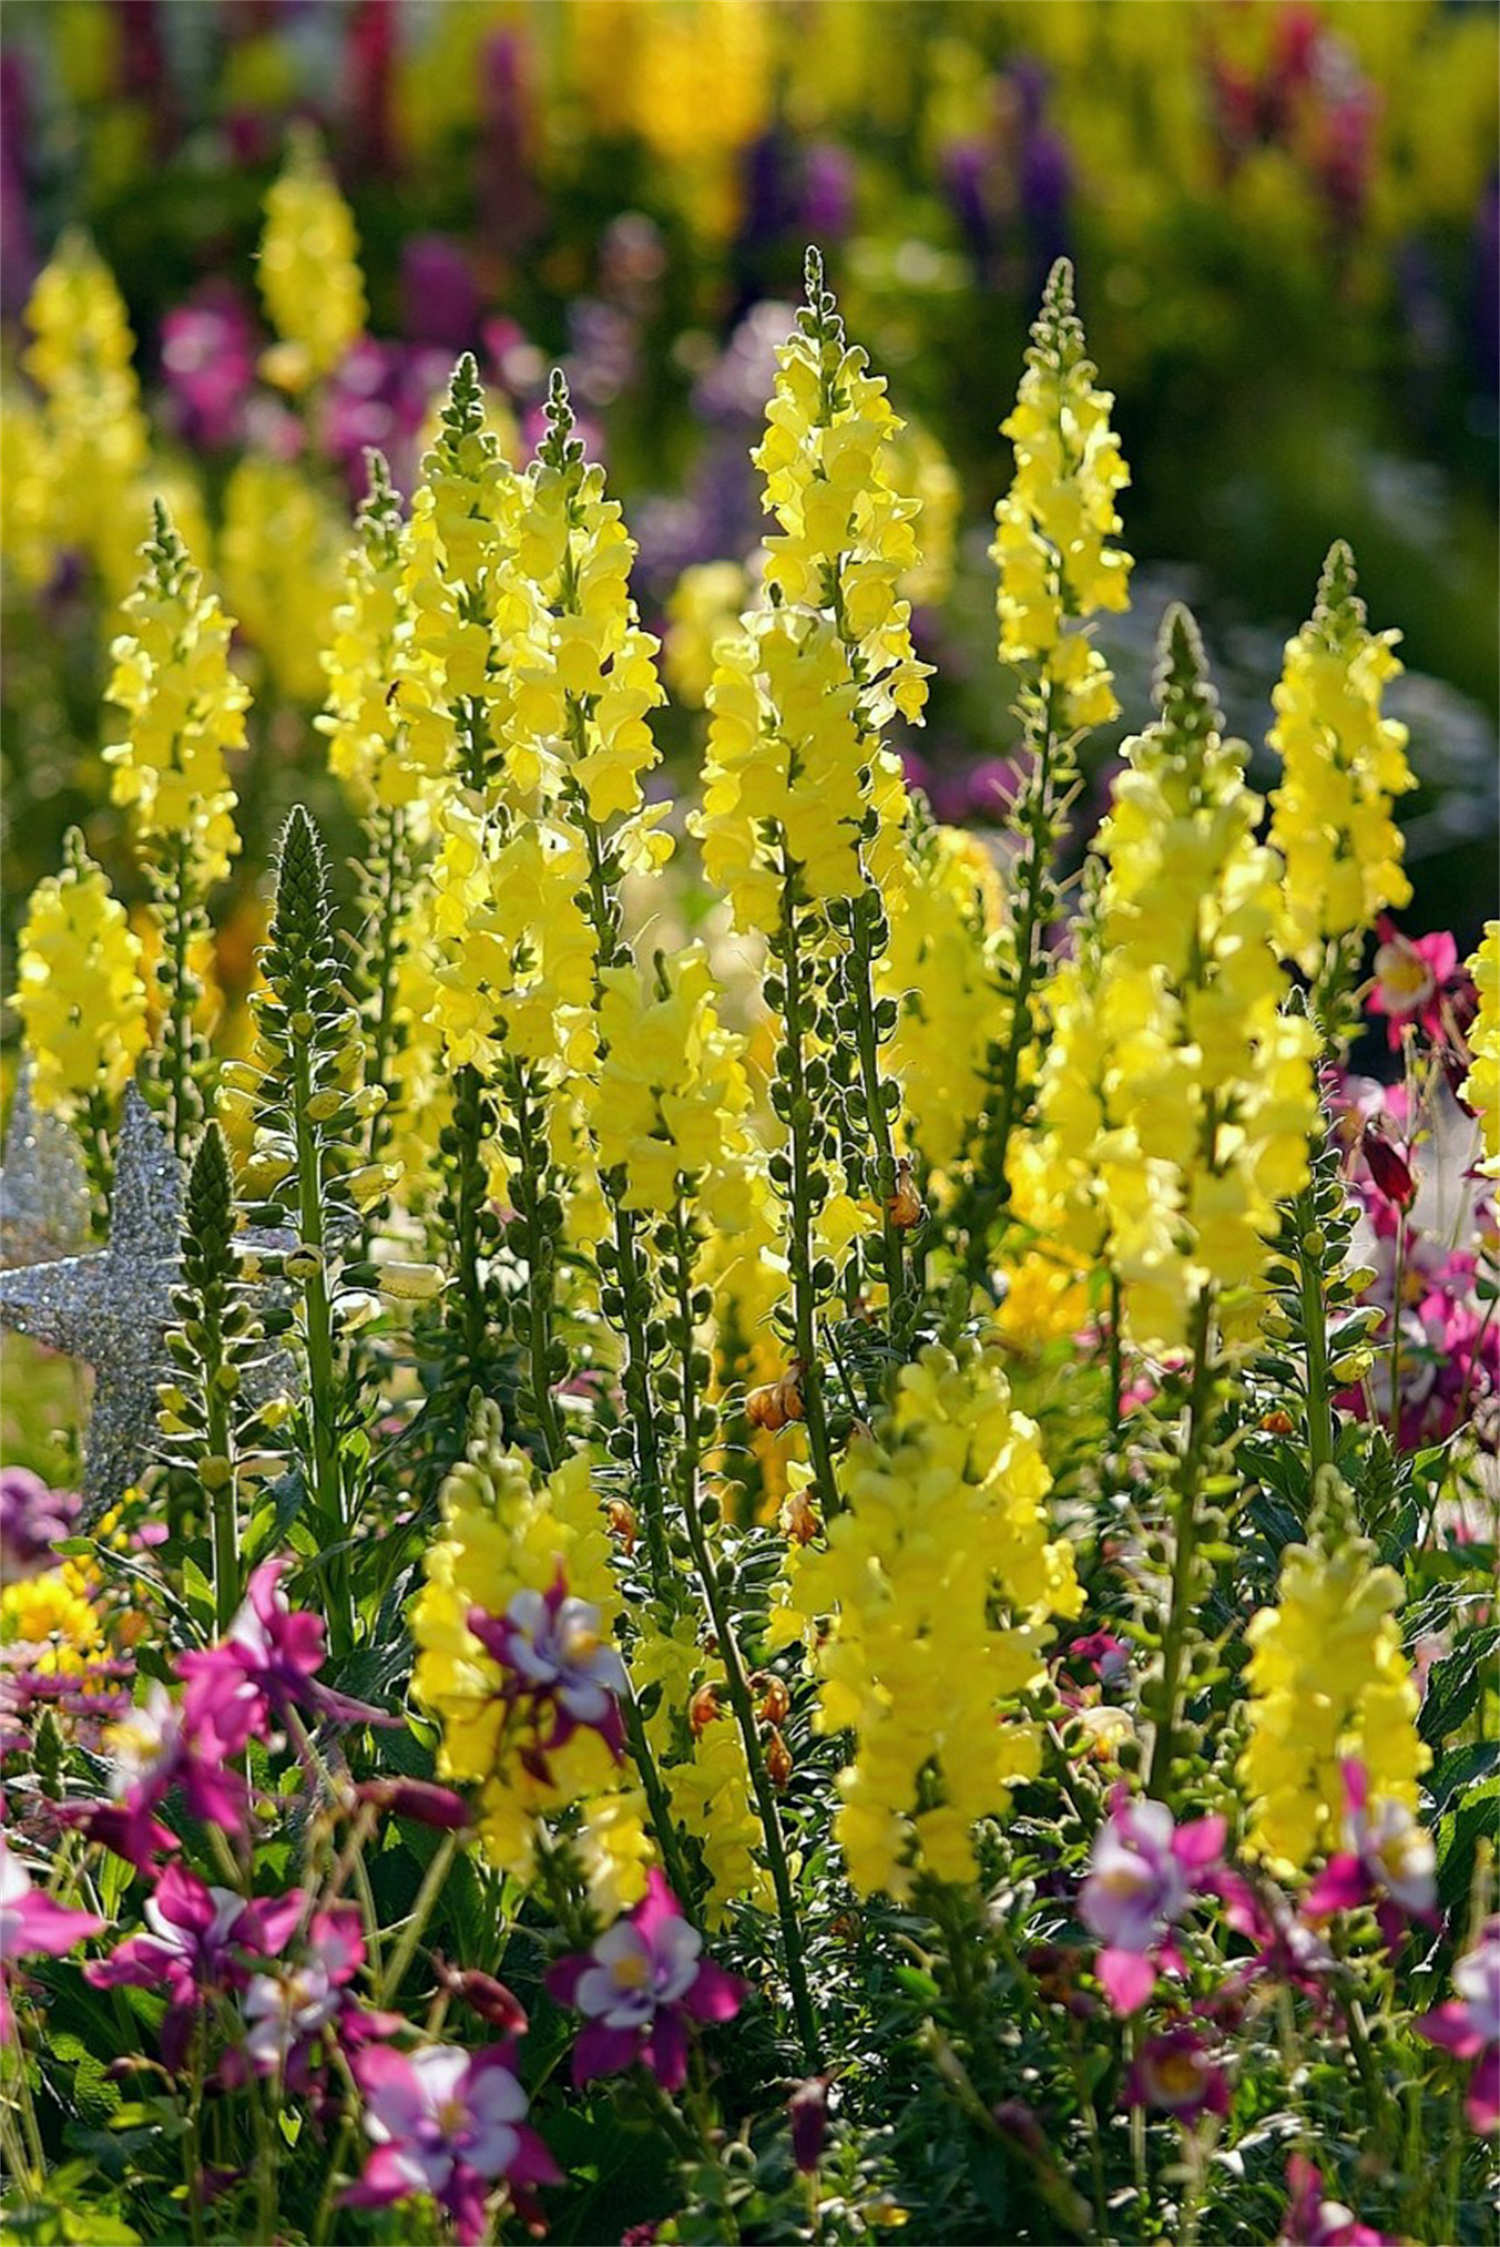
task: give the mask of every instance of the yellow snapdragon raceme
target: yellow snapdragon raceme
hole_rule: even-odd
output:
[[[39,883],[31,897],[18,945],[17,984],[13,999],[33,1066],[33,1097],[40,1108],[69,1113],[88,1105],[96,1093],[112,1106],[130,1079],[147,1041],[147,1010],[140,945],[102,870],[87,856],[76,828],[64,838],[62,872]]]
[[[1012,1148],[1010,1174],[1019,1215],[1085,1261],[1103,1255],[1123,1284],[1126,1318],[1140,1347],[1173,1347],[1187,1340],[1193,1307],[1212,1291],[1228,1330],[1244,1325],[1280,1200],[1297,1191],[1307,1174],[1309,1136],[1316,1124],[1312,1023],[1280,1011],[1289,986],[1273,940],[1280,904],[1280,860],[1253,840],[1261,802],[1243,783],[1243,745],[1225,739],[1192,620],[1179,608],[1164,621],[1158,678],[1159,722],[1132,740],[1098,844],[1105,867],[1096,936],[1082,930],[1078,958],[1058,972],[1046,1000],[1051,1033],[1040,1069],[1035,1132]]]
[[[1070,1545],[1050,1534],[1045,1501],[1050,1479],[1033,1422],[1012,1409],[1008,1387],[991,1354],[980,1351],[963,1364],[933,1345],[898,1376],[893,1409],[878,1431],[852,1440],[843,1479],[849,1506],[829,1524],[827,1550],[809,1551],[793,1575],[785,1604],[771,1611],[770,1643],[804,1639],[820,1682],[819,1729],[855,1734],[855,1762],[842,1774],[836,1831],[855,1887],[907,1897],[917,1873],[960,1883],[975,1877],[970,1833],[976,1820],[1006,1807],[1010,1785],[1040,1768],[1037,1727],[1012,1709],[1017,1696],[1042,1679],[1051,1618],[1076,1616],[1082,1603]]]
[[[104,759],[114,768],[113,801],[131,807],[134,829],[153,863],[184,872],[197,895],[224,875],[240,845],[232,814],[236,800],[225,762],[225,751],[243,748],[249,693],[227,660],[234,622],[209,592],[160,503],[156,504],[154,533],[143,550],[145,570],[125,604],[126,630],[115,642],[108,698],[128,715],[128,738],[104,748]]]
[[[669,1630],[653,1628],[649,1616],[631,1660],[632,1676],[643,1701],[656,1697],[645,1728],[669,1798],[673,1817],[697,1843],[710,1884],[704,1908],[710,1923],[722,1924],[732,1903],[746,1899],[767,1910],[774,1902],[770,1880],[759,1854],[763,1840],[741,1737],[724,1701],[720,1713],[695,1733],[689,1712],[695,1693],[723,1690],[725,1674],[722,1662],[699,1645],[696,1622],[685,1616]]]
[[[496,1407],[486,1404],[471,1438],[468,1456],[450,1475],[441,1494],[443,1533],[426,1554],[427,1582],[414,1607],[415,1692],[443,1726],[438,1768],[447,1778],[477,1787],[480,1836],[491,1862],[525,1880],[534,1871],[539,1822],[559,1820],[577,1804],[595,1819],[585,1850],[590,1880],[628,1905],[644,1892],[649,1849],[625,1768],[615,1762],[596,1730],[580,1728],[539,1763],[530,1731],[507,1710],[504,1673],[467,1625],[472,1607],[499,1618],[518,1591],[546,1592],[563,1570],[569,1593],[599,1609],[601,1634],[610,1635],[621,1610],[611,1567],[609,1541],[584,1454],[576,1454],[544,1479],[523,1452],[504,1449]]]
[[[225,596],[252,645],[259,651],[281,696],[294,702],[311,703],[321,699],[325,684],[323,652],[331,643],[348,524],[325,494],[295,463],[252,452],[236,464],[225,490],[219,561]]]
[[[1072,265],[1060,259],[1051,271],[1015,407],[1001,428],[1014,447],[1016,466],[1010,492],[996,505],[996,536],[990,552],[1000,574],[997,598],[1002,662],[1038,668],[1054,732],[1106,723],[1119,712],[1108,666],[1075,621],[1127,608],[1130,556],[1110,542],[1121,527],[1114,497],[1130,480],[1109,420],[1114,396],[1098,388],[1074,308]]]
[[[331,640],[321,658],[327,681],[326,710],[313,722],[329,740],[329,766],[361,811],[397,809],[408,797],[398,739],[399,720],[390,690],[411,632],[405,577],[407,537],[385,457],[372,450],[368,458],[370,485],[356,518],[355,535],[344,562],[342,602],[333,611]]]
[[[891,1064],[903,1087],[905,1120],[911,1145],[940,1172],[970,1153],[988,1092],[990,1047],[1004,1033],[1005,1009],[1001,991],[1000,953],[1004,940],[1004,907],[1000,875],[981,841],[960,829],[936,825],[913,834],[907,874],[892,908],[890,946],[880,965],[879,988],[897,1002],[900,1010],[890,1047]]]
[[[1282,1558],[1277,1606],[1261,1610],[1249,1623],[1249,1740],[1239,1762],[1239,1780],[1252,1806],[1248,1843],[1285,1875],[1340,1847],[1347,1800],[1342,1763],[1356,1759],[1364,1768],[1372,1811],[1385,1799],[1415,1809],[1418,1778],[1431,1759],[1416,1730],[1418,1695],[1407,1666],[1395,1613],[1402,1599],[1400,1579],[1390,1567],[1374,1567],[1369,1545],[1354,1537],[1330,1551],[1326,1540],[1289,1546]]]
[[[1384,908],[1408,903],[1411,887],[1402,869],[1402,837],[1391,815],[1392,798],[1416,786],[1406,758],[1407,727],[1381,714],[1384,688],[1402,669],[1394,651],[1399,633],[1368,631],[1349,547],[1339,540],[1326,557],[1313,616],[1286,646],[1283,674],[1272,696],[1278,720],[1267,738],[1285,767],[1281,784],[1272,792],[1270,840],[1286,860],[1281,942],[1307,975],[1316,975],[1327,945],[1364,932]]]
[[[1486,923],[1482,942],[1467,964],[1479,995],[1479,1007],[1467,1036],[1472,1060],[1460,1095],[1480,1120],[1483,1145],[1481,1169],[1485,1176],[1500,1176],[1500,920]]]
[[[305,129],[294,132],[285,168],[267,193],[259,269],[260,285],[268,316],[281,341],[265,357],[264,372],[283,388],[298,392],[333,372],[365,328],[366,304],[353,219],[313,134]]]

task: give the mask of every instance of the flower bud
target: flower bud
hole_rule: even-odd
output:
[[[828,2080],[826,2076],[813,2076],[802,2082],[790,2096],[788,2104],[794,2162],[800,2174],[811,2175],[817,2170],[825,2141],[828,2115]]]
[[[794,1768],[793,1757],[780,1731],[774,1728],[764,1754],[767,1773],[775,1787],[780,1791],[789,1784]]]
[[[402,1818],[442,1830],[455,1831],[465,1829],[470,1824],[470,1812],[464,1799],[451,1788],[419,1779],[392,1776],[375,1778],[361,1783],[355,1789],[356,1799]]]
[[[428,1301],[440,1294],[445,1283],[445,1275],[440,1267],[429,1263],[402,1261],[391,1261],[378,1266],[378,1281],[380,1293],[390,1300]]]

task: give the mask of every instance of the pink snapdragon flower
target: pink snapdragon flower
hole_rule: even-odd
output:
[[[1466,2110],[1472,2128],[1485,2135],[1500,2128],[1500,1919],[1489,1920],[1477,1945],[1458,1960],[1452,1978],[1457,1997],[1443,2003],[1414,2023],[1417,2033],[1428,2042],[1474,2064],[1468,2086]]]
[[[727,2021],[739,2013],[746,1985],[701,1956],[702,1936],[686,1919],[660,1871],[652,1869],[643,1901],[594,1941],[591,1949],[556,1961],[546,1977],[547,1992],[559,2003],[573,2006],[587,2018],[573,2050],[572,2080],[579,2087],[594,2077],[621,2072],[640,2061],[668,2092],[679,2088],[686,2075],[689,2021]]]
[[[1307,1917],[1316,1921],[1373,1901],[1386,1947],[1394,1951],[1402,1939],[1408,1918],[1433,1919],[1436,1896],[1436,1858],[1431,1838],[1405,1805],[1391,1798],[1369,1799],[1367,1776],[1362,1765],[1351,1760],[1342,1766],[1346,1797],[1345,1846],[1314,1880],[1303,1905]]]
[[[1219,1866],[1226,1830],[1226,1821],[1218,1815],[1177,1827],[1168,1806],[1149,1798],[1132,1799],[1122,1785],[1113,1791],[1110,1814],[1096,1836],[1078,1907],[1084,1924],[1103,1943],[1095,1968],[1115,2011],[1123,2016],[1140,2009],[1152,1991],[1159,1966],[1180,1963],[1168,1933],[1185,1911],[1193,1893]]]
[[[1183,2021],[1144,2041],[1130,2068],[1124,2088],[1124,2103],[1168,2113],[1186,2125],[1206,2112],[1222,2116],[1230,2109],[1228,2080],[1209,2040],[1197,2029]]]
[[[175,2072],[183,2066],[196,2017],[215,1992],[240,1992],[248,1986],[251,1971],[246,1958],[277,1956],[302,1916],[303,1896],[297,1889],[278,1899],[248,1900],[233,1890],[209,1886],[184,1866],[167,1866],[143,1910],[150,1932],[128,1938],[106,1959],[85,1964],[84,1977],[96,1989],[124,1986],[166,1990],[169,2004],[159,2032],[163,2064]]]
[[[550,1726],[540,1745],[543,1753],[562,1747],[580,1727],[596,1730],[617,1761],[623,1757],[625,1741],[618,1697],[627,1689],[626,1673],[618,1650],[600,1635],[600,1611],[594,1604],[569,1594],[561,1568],[546,1594],[526,1589],[513,1595],[504,1613],[496,1618],[481,1607],[471,1607],[466,1618],[470,1631],[507,1674],[506,1699],[528,1704],[533,1716],[550,1715]]]
[[[530,2214],[528,2187],[564,2181],[541,2137],[524,2122],[529,2100],[514,2072],[513,2045],[502,2045],[474,2055],[456,2046],[438,2044],[406,2054],[377,2045],[356,2055],[351,2067],[364,2097],[364,2126],[374,2144],[359,2182],[341,2196],[345,2206],[382,2207],[418,2195],[429,2195],[451,2218],[458,2241],[469,2247],[487,2237],[486,2198],[497,2181],[504,2179],[523,2215]]]
[[[1344,2204],[1322,2198],[1322,2179],[1317,2167],[1300,2154],[1293,2154],[1287,2164],[1287,2180],[1291,2200],[1277,2247],[1397,2247],[1397,2243],[1373,2228],[1360,2223]]]
[[[103,1930],[106,1921],[94,1914],[60,1904],[35,1885],[26,1869],[0,1835],[0,2045],[11,2041],[13,2031],[8,1988],[16,1960],[27,1957],[58,1957]]]

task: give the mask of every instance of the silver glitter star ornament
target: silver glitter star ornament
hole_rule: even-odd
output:
[[[0,1171],[0,1269],[73,1255],[87,1246],[90,1228],[90,1195],[81,1151],[73,1132],[60,1116],[35,1109],[31,1094],[32,1068],[29,1056],[22,1057],[7,1125]]]
[[[171,1294],[177,1276],[182,1188],[182,1169],[137,1087],[126,1088],[117,1147],[108,1248],[0,1271],[0,1324],[91,1364],[96,1377],[85,1459],[85,1493],[95,1514],[115,1501],[150,1458],[157,1418],[156,1386],[165,1374],[164,1334],[173,1321]]]

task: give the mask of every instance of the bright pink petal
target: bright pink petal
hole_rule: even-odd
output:
[[[1483,2051],[1478,2060],[1470,2080],[1466,2102],[1466,2114],[1472,2128],[1478,2133],[1487,2135],[1500,2127],[1500,2045],[1492,2044]]]
[[[566,2180],[541,2136],[530,2125],[513,2125],[519,2142],[518,2150],[507,2173],[509,2182],[525,2187],[543,2184],[561,2184]]]
[[[1304,1903],[1305,1914],[1310,1918],[1325,1918],[1339,1912],[1356,1908],[1364,1902],[1369,1892],[1369,1884],[1358,1857],[1348,1853],[1335,1856],[1313,1882]]]
[[[17,1924],[8,1942],[0,1944],[0,1956],[61,1956],[82,1941],[102,1932],[108,1922],[96,1915],[61,1905],[34,1888],[13,1910]]]
[[[1115,2012],[1123,2018],[1137,2011],[1150,1997],[1157,1977],[1154,1961],[1142,1954],[1108,1948],[1097,1954],[1096,1971]]]
[[[1180,1864],[1189,1869],[1202,1869],[1215,1862],[1222,1854],[1227,1832],[1227,1820],[1221,1815],[1213,1815],[1179,1826],[1173,1835],[1172,1852]]]
[[[1426,2041],[1461,2058],[1472,2058],[1483,2049],[1482,2039],[1470,2024],[1467,2008],[1458,2000],[1449,2000],[1412,2023],[1416,2033]]]
[[[632,1922],[649,1944],[653,1943],[656,1932],[669,1922],[682,1916],[681,1908],[660,1869],[653,1867],[649,1873],[646,1895],[631,1914]]]
[[[705,1959],[700,1965],[696,1980],[684,1995],[682,2004],[693,2017],[703,2022],[721,2022],[735,2018],[748,1992],[748,1984]]]

